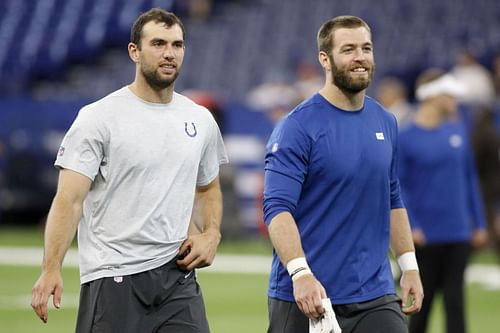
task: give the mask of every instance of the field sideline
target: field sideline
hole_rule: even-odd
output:
[[[241,273],[268,274],[271,263],[271,257],[263,255],[245,255],[217,254],[216,258],[213,265],[203,269],[203,272],[232,273]],[[43,249],[40,247],[0,247],[0,265],[29,266],[39,266],[42,259]],[[500,267],[497,265],[481,264],[472,264],[468,266],[466,273],[466,279],[467,283],[476,283],[490,290],[500,290]],[[73,248],[67,252],[64,264],[65,267],[78,267],[78,261],[77,250]]]
[[[252,333],[265,332],[267,323],[267,300],[266,295],[267,281],[271,258],[268,251],[259,247],[256,252],[248,251],[247,246],[228,248],[225,244],[225,249],[218,254],[212,267],[198,270],[198,278],[204,293],[212,333],[233,333],[236,326],[239,333]],[[75,248],[70,249],[64,263],[63,273],[65,288],[61,310],[54,310],[50,305],[49,323],[45,326],[38,320],[29,306],[31,288],[39,274],[42,257],[42,249],[39,244],[29,246],[6,243],[10,246],[0,246],[0,333],[32,333],[43,332],[58,333],[73,332],[79,292],[77,261],[77,253]],[[497,315],[500,311],[500,268],[487,260],[469,266],[467,273],[467,302],[470,333],[497,333],[500,322]],[[441,307],[436,307],[433,311],[429,333],[442,333],[443,321]],[[244,253],[256,253],[250,255]]]

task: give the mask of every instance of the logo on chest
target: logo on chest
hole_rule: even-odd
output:
[[[185,133],[190,137],[196,137],[197,133],[197,130],[195,125],[192,121],[189,126],[187,121],[186,123],[185,121]]]
[[[449,143],[451,147],[455,148],[459,148],[462,144],[462,138],[461,136],[457,134],[454,134],[449,137]]]
[[[382,132],[376,132],[375,135],[376,135],[376,139],[381,141],[385,140],[384,135],[384,133]]]

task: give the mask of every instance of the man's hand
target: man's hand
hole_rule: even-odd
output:
[[[424,295],[423,289],[418,270],[408,270],[403,272],[400,283],[402,294],[403,307],[402,308],[403,312],[407,314],[411,314],[420,311]]]
[[[318,280],[311,273],[298,278],[293,282],[294,296],[299,309],[310,319],[319,319],[325,310],[322,304],[322,299],[326,298],[326,292],[324,288]]]
[[[473,231],[473,232],[471,241],[472,245],[475,249],[479,249],[483,247],[487,244],[488,240],[488,235],[486,230],[482,229],[477,229]]]
[[[176,262],[179,266],[188,271],[190,271],[196,268],[200,268],[208,266],[212,264],[215,257],[217,248],[221,238],[220,232],[214,229],[206,229],[203,233],[195,235],[191,235],[184,241],[179,250],[180,259]]]
[[[413,241],[416,246],[424,246],[426,243],[426,239],[425,235],[421,229],[416,229],[412,231],[412,235]]]
[[[48,306],[47,306],[50,295],[53,295],[53,304],[55,308],[59,309],[60,307],[63,290],[63,280],[60,271],[43,272],[32,289],[32,296],[31,305],[38,316],[45,324],[48,320]]]

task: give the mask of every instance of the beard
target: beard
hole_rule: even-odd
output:
[[[375,64],[370,65],[366,64],[362,65],[368,70],[368,78],[362,77],[353,78],[350,74],[350,69],[345,67],[341,68],[336,65],[334,61],[333,56],[329,56],[332,64],[331,75],[332,73],[332,83],[340,89],[340,90],[350,94],[355,94],[360,92],[364,90],[368,87],[372,80],[374,74],[375,68]]]
[[[162,90],[167,88],[171,86],[175,81],[179,75],[179,71],[176,71],[173,77],[169,78],[162,78],[160,74],[155,69],[150,66],[142,66],[141,71],[143,76],[150,87],[155,90]]]

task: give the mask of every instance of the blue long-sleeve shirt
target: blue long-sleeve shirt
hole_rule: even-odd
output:
[[[459,122],[445,122],[441,126],[431,129],[420,127],[414,123],[402,129],[400,134],[399,173],[404,199],[410,218],[412,229],[420,228],[424,232],[427,243],[440,243],[468,241],[471,237],[472,229],[485,229],[485,220],[474,161],[465,126]]]
[[[312,271],[325,288],[333,303],[342,304],[366,301],[387,294],[396,293],[388,259],[390,224],[390,209],[403,207],[395,167],[396,163],[397,129],[395,118],[369,97],[365,97],[363,109],[355,111],[344,111],[332,105],[319,94],[315,94],[296,108],[277,125],[268,143],[265,165],[264,215],[265,223],[269,224],[274,216],[282,212],[290,212],[296,221],[305,253]],[[294,302],[292,283],[285,268],[274,252],[268,296]]]

